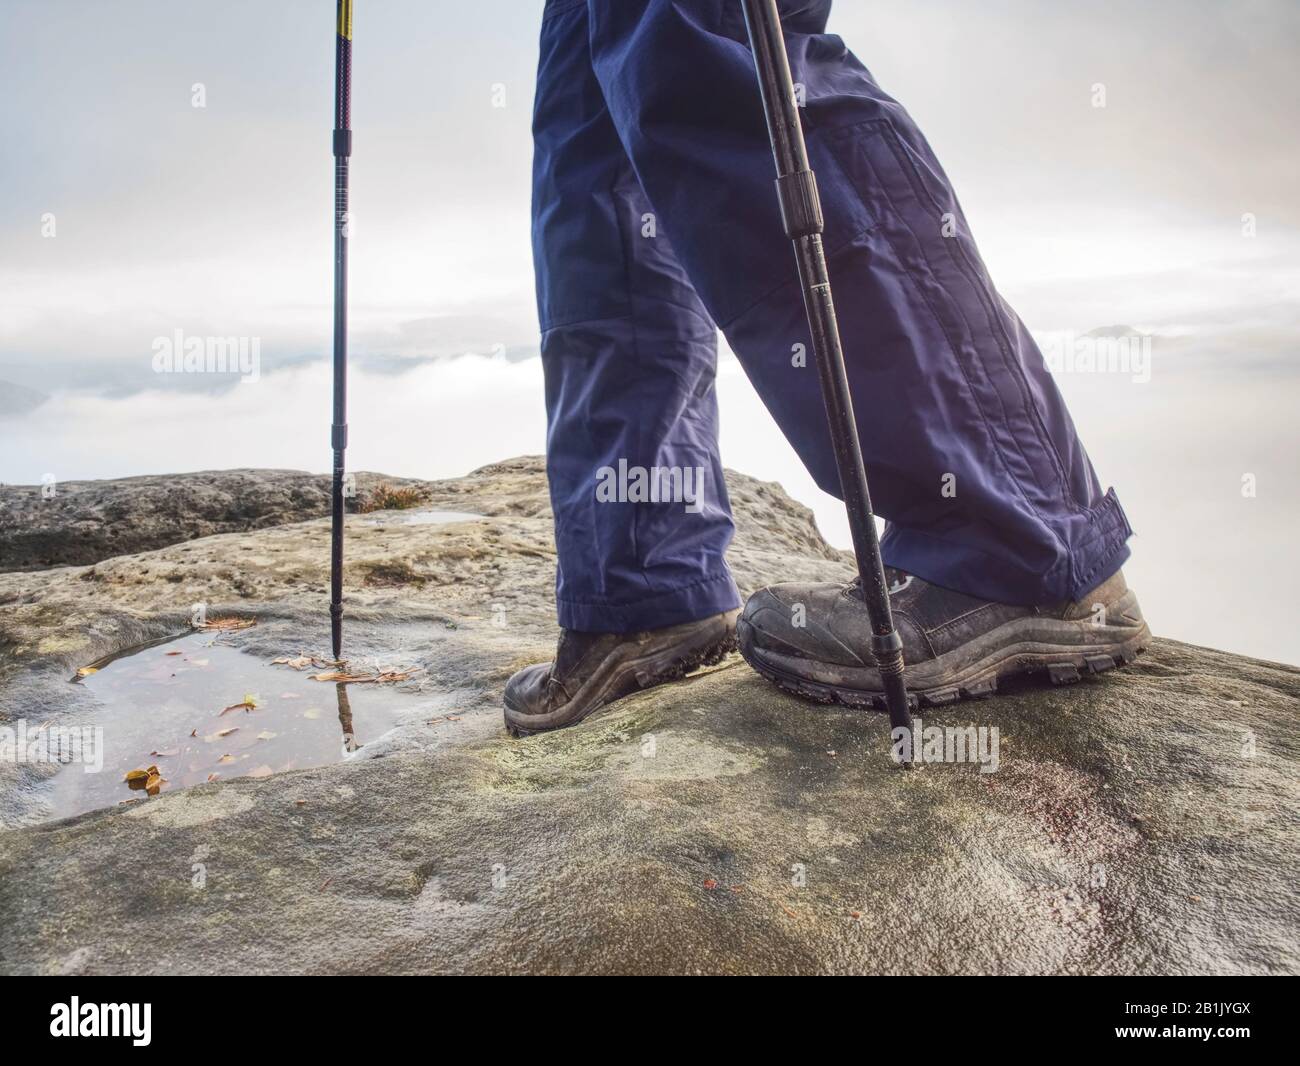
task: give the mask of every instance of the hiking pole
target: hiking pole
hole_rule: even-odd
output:
[[[902,642],[893,623],[885,574],[851,400],[822,241],[823,219],[815,178],[809,163],[776,0],[744,0],[745,23],[755,64],[777,173],[776,184],[785,233],[793,241],[824,404],[859,572],[861,596],[867,608],[873,632],[872,653],[881,674],[892,729],[913,731],[904,676]]]
[[[352,13],[352,0],[337,0],[335,127],[332,134],[335,180],[334,230],[334,302],[332,447],[333,451],[331,523],[331,587],[329,608],[333,657],[337,662],[341,657],[344,508],[344,454],[347,442],[346,404],[347,352],[347,313],[346,309],[349,178],[349,159],[351,152],[350,106]]]

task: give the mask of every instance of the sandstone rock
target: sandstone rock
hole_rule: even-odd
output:
[[[403,655],[424,670],[406,690],[460,718],[403,730],[375,758],[199,787],[60,822],[42,821],[47,768],[0,765],[0,961],[6,973],[264,972],[793,973],[1296,973],[1300,967],[1296,895],[1300,670],[1161,640],[1135,666],[1061,689],[1021,686],[992,700],[929,712],[932,723],[996,725],[1001,733],[999,770],[940,764],[907,774],[889,766],[885,716],[807,705],[772,689],[736,658],[707,673],[623,700],[577,728],[516,742],[503,733],[498,699],[506,676],[553,647],[553,549],[542,466],[528,458],[431,485],[429,506],[486,516],[448,524],[416,523],[400,511],[348,517],[346,649],[350,659]],[[326,648],[327,518],[192,539],[153,551],[42,572],[0,574],[0,721],[96,721],[95,698],[67,679],[77,666],[138,641],[186,631],[192,602],[257,616],[259,625],[229,638],[261,658]],[[729,474],[739,530],[730,558],[745,590],[770,579],[848,577],[846,558],[822,542],[808,512],[774,486]],[[193,885],[195,855],[204,855],[205,887]]]

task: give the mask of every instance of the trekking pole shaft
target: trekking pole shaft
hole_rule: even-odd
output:
[[[902,644],[893,622],[886,579],[849,388],[822,239],[823,221],[815,177],[809,166],[797,101],[775,0],[744,0],[744,11],[777,172],[776,184],[785,233],[793,241],[829,429],[860,577],[861,591],[874,632],[872,651],[881,672],[892,727],[912,730],[903,671]]]
[[[331,513],[331,580],[330,607],[332,647],[335,660],[341,656],[344,498],[344,454],[347,444],[346,399],[347,373],[347,253],[349,198],[349,166],[351,150],[350,110],[352,0],[337,0],[335,123],[333,133],[333,152],[335,165],[334,252],[333,409],[331,431],[331,445],[333,453]]]

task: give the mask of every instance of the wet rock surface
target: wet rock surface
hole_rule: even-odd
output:
[[[925,724],[1000,728],[999,769],[934,764],[908,774],[889,766],[884,716],[809,705],[774,690],[737,659],[685,681],[625,699],[577,728],[516,742],[503,735],[498,699],[508,675],[553,650],[553,544],[541,461],[521,458],[429,487],[429,507],[485,517],[423,524],[394,511],[348,517],[346,645],[351,665],[417,668],[399,690],[429,710],[360,758],[329,766],[198,786],[57,822],[47,821],[50,765],[0,764],[0,969],[11,973],[178,972],[1295,973],[1300,967],[1296,894],[1300,670],[1161,640],[1135,666],[1062,689],[1021,686],[992,700],[929,711]],[[192,604],[259,619],[256,626],[222,638],[264,661],[326,649],[327,518],[192,539],[156,550],[42,572],[0,574],[0,722],[96,723],[94,694],[67,680],[77,668],[140,641],[188,632]],[[739,529],[730,559],[744,590],[775,579],[846,578],[850,568],[780,488],[729,474]]]

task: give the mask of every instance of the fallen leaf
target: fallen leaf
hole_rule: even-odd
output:
[[[313,656],[301,655],[293,658],[284,657],[272,660],[272,665],[286,665],[296,670],[301,670],[311,666],[324,667],[330,665],[330,661],[317,658]]]
[[[146,770],[139,769],[135,769],[127,772],[124,779],[132,788],[142,788],[150,775]]]
[[[196,730],[192,730],[190,737],[197,737],[197,732]]]
[[[249,628],[256,624],[256,618],[225,617],[227,618],[210,619],[194,627],[202,630],[233,631]]]
[[[208,743],[225,737],[237,731],[239,727],[230,727],[204,736],[203,740]]]
[[[222,755],[218,760],[218,764],[227,764],[235,762],[235,757],[231,754],[227,753]]]
[[[220,778],[220,772],[211,772],[207,777],[207,782],[213,782]]]
[[[91,675],[98,672],[98,668],[88,666],[77,669],[77,675],[83,677]]]
[[[172,757],[179,754],[179,749],[168,749],[166,750],[154,750],[149,753],[151,757]]]
[[[153,773],[148,778],[144,786],[147,795],[154,796],[158,794],[163,784],[168,783],[159,774]]]
[[[797,915],[796,912],[790,908],[784,905],[781,905],[783,911],[789,916],[796,919]]]
[[[718,882],[711,878],[704,881],[703,886],[706,889],[711,891],[717,887]]]
[[[363,683],[377,683],[381,684],[401,682],[409,679],[414,671],[385,671],[375,674],[356,674],[338,671],[333,671],[313,675],[309,675],[311,680],[326,682]]]
[[[184,654],[180,651],[169,651],[163,654],[167,656],[178,656]]]

